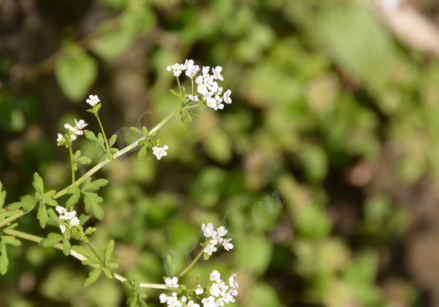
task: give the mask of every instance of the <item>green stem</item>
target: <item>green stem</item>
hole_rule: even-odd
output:
[[[2,231],[6,234],[10,235],[31,241],[35,242],[39,244],[44,238],[30,234],[15,230],[6,229]],[[161,284],[156,284],[142,283],[138,286],[145,288],[149,288],[169,290],[168,286]],[[70,248],[70,255],[75,258],[81,261],[87,260],[88,258]],[[114,274],[114,277],[118,280],[122,282],[127,280],[126,278],[118,274]],[[59,243],[52,246],[62,251],[63,249],[63,245]],[[99,268],[98,265],[91,265],[92,267]]]
[[[204,252],[205,249],[203,248],[200,252],[192,262],[179,276],[181,277],[188,271],[192,268],[192,267],[199,259]]]
[[[85,174],[69,186],[58,192],[51,198],[56,199],[66,194],[66,192],[70,187],[78,186],[111,161],[112,160],[106,159],[95,166]],[[117,158],[122,156],[126,153],[132,150],[138,146],[138,142],[147,138],[145,136],[140,138],[126,147],[119,151],[113,155],[113,159],[117,159]],[[155,132],[159,130],[171,117],[181,110],[183,106],[179,106],[171,113],[152,129],[149,131],[148,136]],[[20,211],[16,213],[8,218],[0,222],[0,227],[4,226],[29,212],[24,212],[20,210]],[[188,106],[182,109],[191,108],[197,106]]]
[[[98,121],[104,138],[107,149],[107,152],[110,153],[110,148],[108,142],[103,126],[99,117],[97,113],[95,115]]]
[[[70,158],[71,164],[72,179],[72,183],[76,182],[75,181],[75,173],[73,165],[74,161],[73,160],[73,154],[72,147],[69,147]]]
[[[182,89],[179,79],[179,77],[176,77],[179,88],[180,90],[182,100],[184,96],[183,93]]]

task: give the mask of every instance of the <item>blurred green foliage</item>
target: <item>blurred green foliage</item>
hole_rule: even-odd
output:
[[[81,1],[71,13],[51,7],[43,1],[35,4],[41,45],[46,39],[59,48],[50,51],[38,45],[31,45],[46,56],[34,57],[32,63],[24,62],[18,53],[9,51],[0,56],[0,125],[3,135],[1,139],[0,174],[9,204],[30,190],[33,171],[39,171],[50,188],[60,190],[69,184],[68,153],[56,148],[55,138],[65,122],[83,117],[96,132],[99,127],[85,111],[85,96],[97,93],[103,102],[102,120],[108,132],[120,131],[118,146],[127,145],[132,134],[122,128],[143,124],[150,128],[172,110],[175,102],[168,88],[175,86],[172,74],[166,71],[166,66],[192,58],[199,65],[222,66],[226,85],[232,92],[233,103],[220,113],[206,108],[199,112],[202,118],[181,125],[175,117],[157,135],[170,148],[165,159],[158,161],[149,153],[141,161],[135,153],[114,161],[93,179],[106,178],[111,182],[103,191],[105,220],[89,222],[98,228],[91,242],[102,252],[110,239],[116,240],[115,255],[121,274],[142,282],[157,283],[167,274],[163,259],[168,252],[173,253],[177,273],[187,265],[188,253],[199,243],[201,223],[221,224],[225,219],[234,239],[231,253],[221,253],[196,266],[183,278],[189,285],[204,280],[213,269],[237,274],[240,287],[236,306],[335,306],[426,306],[423,291],[416,282],[416,272],[407,274],[407,268],[400,258],[410,228],[416,218],[414,194],[421,181],[435,187],[439,177],[439,125],[436,108],[439,104],[439,62],[408,49],[395,40],[370,7],[349,1],[317,0],[234,1],[230,0],[194,1],[100,0],[88,5]],[[21,246],[8,248],[10,263],[8,274],[0,277],[0,306],[120,306],[126,300],[118,281],[102,279],[88,288],[82,287],[88,272],[77,260],[64,257],[60,251],[42,248],[24,240]],[[19,229],[46,236],[31,213],[19,220]],[[83,137],[78,146],[96,163],[100,153]],[[147,289],[149,306],[158,306],[159,290]],[[81,17],[69,22],[52,18],[55,14]],[[30,31],[17,22],[11,35]],[[29,69],[23,76],[16,76],[16,70],[23,65]],[[63,34],[49,32],[48,26]],[[44,67],[37,65],[49,57]]]

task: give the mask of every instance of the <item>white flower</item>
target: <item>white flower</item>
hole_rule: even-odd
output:
[[[235,300],[233,296],[232,296],[230,292],[229,293],[225,293],[223,297],[225,303],[235,302]]]
[[[232,99],[230,97],[231,93],[232,93],[230,89],[228,90],[224,93],[223,98],[225,103],[230,104],[232,103]]]
[[[222,237],[226,235],[228,231],[226,229],[224,226],[219,226],[221,227],[217,228],[217,234]]]
[[[77,136],[75,135],[71,135],[70,138],[72,141],[76,140],[77,138]]]
[[[167,298],[168,307],[180,307],[181,305],[181,304],[178,300],[177,295],[174,291],[172,294],[172,295]]]
[[[206,101],[207,106],[216,110],[218,109],[217,104],[217,100],[215,98],[209,97]]]
[[[217,307],[217,304],[215,302],[215,298],[213,296],[209,296],[211,297],[205,298],[203,299],[202,302],[204,306],[205,307]]]
[[[166,294],[162,294],[159,296],[160,302],[161,303],[165,303],[167,300],[168,296]]]
[[[229,279],[229,283],[232,288],[237,289],[238,289],[238,283],[236,281],[236,274],[233,274]]]
[[[166,278],[165,281],[167,287],[172,288],[177,288],[179,287],[178,282],[178,278],[176,277],[171,278],[173,279],[169,278]]]
[[[217,68],[212,68],[213,74],[215,79],[218,79],[222,81],[224,80],[223,76],[221,75],[222,67],[220,66],[215,67]]]
[[[202,84],[198,85],[197,89],[198,93],[201,93],[199,94],[204,95],[208,93],[208,90],[205,84]]]
[[[78,226],[80,223],[79,219],[77,217],[73,217],[70,221],[71,226]]]
[[[210,287],[209,292],[210,294],[216,297],[218,297],[221,293],[221,291],[218,284],[216,283],[215,283]]]
[[[212,281],[216,281],[220,279],[221,278],[221,274],[216,270],[215,270],[211,273],[210,274],[210,280]]]
[[[181,296],[181,300],[183,303],[187,302],[187,299],[184,295],[182,298]]]
[[[208,255],[212,255],[212,253],[217,251],[217,248],[214,246],[210,244],[205,248],[204,252],[208,254]]]
[[[56,206],[56,208],[55,208],[58,213],[60,214],[64,214],[66,212],[66,208],[60,206]]]
[[[203,75],[208,74],[210,69],[210,67],[208,66],[203,66],[202,71]]]
[[[208,223],[207,226],[204,224],[202,224],[202,230],[205,237],[211,237],[215,235],[217,233],[214,231],[214,227],[212,223]]]
[[[195,101],[199,101],[199,99],[198,95],[196,95],[194,96],[189,94],[188,96],[190,100]]]
[[[196,291],[195,289],[195,293],[198,295],[201,295],[204,291],[202,287],[200,286],[202,285],[198,285]]]
[[[192,78],[197,74],[200,69],[198,65],[194,65],[194,61],[192,60],[186,60],[185,65],[186,69],[186,73],[185,73],[188,77]]]
[[[151,149],[153,149],[153,153],[157,158],[159,160],[164,156],[168,155],[167,154],[166,150],[168,149],[168,146],[166,145],[161,148],[156,146],[155,146]]]
[[[203,77],[202,76],[198,76],[195,80],[196,83],[200,85],[201,84],[203,83]]]
[[[228,238],[226,238],[222,241],[224,242],[222,243],[224,248],[228,251],[229,251],[234,248],[233,244],[229,243],[232,239]]]
[[[58,135],[57,142],[65,141],[65,139],[63,135],[59,133]]]
[[[233,296],[237,296],[238,295],[238,291],[236,289],[233,289],[229,290],[229,293]]]
[[[179,64],[177,63],[175,64],[167,67],[168,72],[169,71],[173,70],[173,75],[177,77],[179,77],[180,76],[182,71],[185,70],[186,70],[186,66],[183,64]]]
[[[88,97],[90,98],[85,101],[90,104],[92,106],[94,106],[100,102],[100,101],[97,95],[91,95]]]
[[[60,225],[61,232],[64,233],[66,230],[66,226],[64,225]]]
[[[188,302],[187,307],[200,307],[200,305],[199,304],[195,304],[192,300]]]
[[[78,121],[75,118],[76,127],[79,129],[84,129],[88,124],[83,120],[82,119]]]

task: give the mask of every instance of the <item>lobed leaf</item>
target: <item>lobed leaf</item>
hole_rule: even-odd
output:
[[[93,270],[89,273],[89,277],[85,280],[84,285],[84,286],[88,286],[96,282],[99,277],[100,276],[102,272],[102,268],[98,268],[98,269]]]
[[[104,200],[96,194],[95,193],[83,192],[84,194],[84,202],[86,206],[86,211],[89,212],[91,208],[92,209],[94,214],[97,219],[102,220],[104,216],[104,212],[102,208],[98,205]]]
[[[34,173],[34,177],[33,186],[37,193],[44,194],[44,186],[42,178],[40,177],[38,173]]]
[[[58,233],[49,233],[47,237],[40,242],[40,245],[43,247],[51,247],[64,239],[64,237],[62,234]]]
[[[44,228],[46,227],[47,222],[49,218],[47,212],[46,206],[44,203],[39,206],[37,214],[37,219],[39,220],[40,224],[41,227]]]

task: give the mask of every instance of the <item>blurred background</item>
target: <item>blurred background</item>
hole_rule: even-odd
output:
[[[168,89],[176,88],[175,79],[165,66],[191,59],[201,66],[223,66],[224,88],[232,90],[233,103],[220,112],[204,107],[198,119],[181,124],[176,116],[157,135],[169,148],[167,156],[158,162],[151,153],[139,161],[136,152],[116,160],[92,177],[111,181],[101,192],[106,217],[100,224],[93,218],[87,223],[98,228],[91,241],[101,251],[111,237],[116,241],[115,258],[121,274],[142,282],[160,283],[166,272],[162,255],[172,252],[178,273],[186,267],[188,254],[200,238],[200,224],[211,222],[219,226],[225,218],[236,247],[230,252],[219,252],[207,262],[203,260],[182,279],[189,286],[208,280],[208,273],[217,268],[227,276],[236,272],[239,284],[238,302],[229,306],[255,307],[290,306],[369,307],[439,306],[439,28],[439,3],[434,0],[405,1],[285,0],[74,0],[0,0],[0,178],[7,193],[7,204],[32,191],[32,174],[37,171],[50,189],[60,190],[71,183],[67,149],[56,146],[56,139],[64,124],[81,118],[90,124],[87,128],[96,132],[100,128],[84,102],[89,94],[98,95],[102,102],[101,117],[108,136],[117,132],[119,149],[135,140],[128,127],[142,125],[151,128],[175,108],[177,102]],[[8,248],[9,272],[0,278],[0,306],[123,306],[126,298],[119,281],[102,278],[89,288],[82,285],[90,268],[56,250],[22,240],[22,246]],[[20,218],[18,229],[44,237],[56,227],[40,228],[33,212]],[[98,163],[98,151],[82,136],[74,145],[94,160],[76,175]],[[159,306],[159,290],[146,290],[149,306]]]

